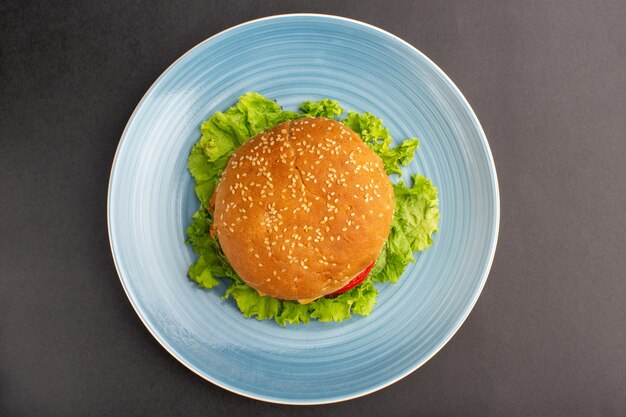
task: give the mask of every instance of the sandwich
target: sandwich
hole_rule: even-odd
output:
[[[188,276],[202,288],[225,288],[222,299],[233,299],[244,316],[260,320],[273,319],[280,325],[306,323],[313,319],[321,321],[342,321],[356,314],[367,316],[374,310],[378,292],[376,283],[396,283],[416,253],[433,245],[433,234],[438,231],[439,216],[437,190],[430,180],[419,174],[412,175],[410,187],[397,175],[413,160],[419,141],[408,139],[395,146],[381,120],[369,113],[350,112],[342,120],[343,110],[336,101],[328,99],[304,102],[297,112],[288,111],[258,93],[247,93],[230,109],[213,115],[201,125],[201,139],[192,147],[188,162],[200,206],[187,230],[188,242],[199,256],[189,268]]]

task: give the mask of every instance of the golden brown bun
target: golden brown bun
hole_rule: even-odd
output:
[[[258,291],[283,300],[312,299],[331,293],[343,287],[356,275],[376,260],[389,234],[393,213],[393,188],[379,157],[364,144],[357,134],[337,121],[325,118],[307,118],[281,124],[249,140],[231,156],[217,189],[215,199],[215,225],[221,248],[234,269],[243,280]]]

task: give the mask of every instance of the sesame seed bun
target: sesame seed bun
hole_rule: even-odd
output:
[[[284,300],[314,299],[337,291],[376,260],[389,234],[393,213],[393,189],[380,158],[366,146],[356,133],[337,121],[325,118],[306,118],[281,124],[249,140],[231,156],[216,191],[214,222],[220,246],[236,272],[245,282],[262,293]]]

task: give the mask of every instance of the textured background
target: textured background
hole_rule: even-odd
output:
[[[0,11],[0,416],[226,415],[319,416],[329,415],[494,416],[626,416],[626,41],[626,1],[517,2],[443,1],[293,1],[67,2],[57,4],[3,0]],[[370,396],[339,404],[306,408],[264,404],[232,394],[201,380],[169,356],[143,327],[123,292],[111,260],[106,229],[106,192],[111,161],[124,125],[144,92],[168,65],[194,45],[221,30],[250,19],[274,14],[305,11],[337,14],[369,22],[402,37],[429,56],[455,81],[475,110],[489,138],[498,171],[502,201],[501,235],[493,268],[484,292],[469,319],[447,346],[421,369],[394,385]]]

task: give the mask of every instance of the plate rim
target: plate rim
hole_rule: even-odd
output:
[[[492,267],[499,237],[500,221],[500,200],[499,183],[495,163],[491,149],[483,128],[473,109],[464,95],[448,75],[433,61],[416,47],[394,34],[371,24],[347,17],[318,13],[287,13],[267,16],[243,22],[220,31],[200,42],[188,50],[169,65],[149,87],[138,102],[126,124],[118,142],[110,170],[107,192],[107,230],[111,254],[118,278],[131,305],[144,326],[158,343],[175,359],[199,377],[229,392],[259,401],[287,405],[319,405],[337,403],[362,397],[383,389],[403,379],[414,372],[435,356],[454,336],[465,322],[476,304],[485,286]],[[408,47],[425,59],[440,76],[447,82],[469,111],[469,116],[476,125],[483,146],[487,154],[487,162],[493,178],[493,189],[495,202],[494,219],[495,225],[489,248],[488,261],[479,285],[464,314],[449,334],[430,354],[407,370],[371,388],[358,391],[350,395],[343,395],[316,400],[288,400],[256,393],[233,387],[199,371],[155,332],[144,317],[126,285],[121,273],[121,268],[118,264],[112,236],[111,209],[111,199],[112,185],[122,145],[126,138],[127,130],[137,116],[137,110],[152,90],[178,62],[210,40],[243,26],[267,20],[277,20],[291,17],[313,17],[343,21],[365,27],[379,32]]]

